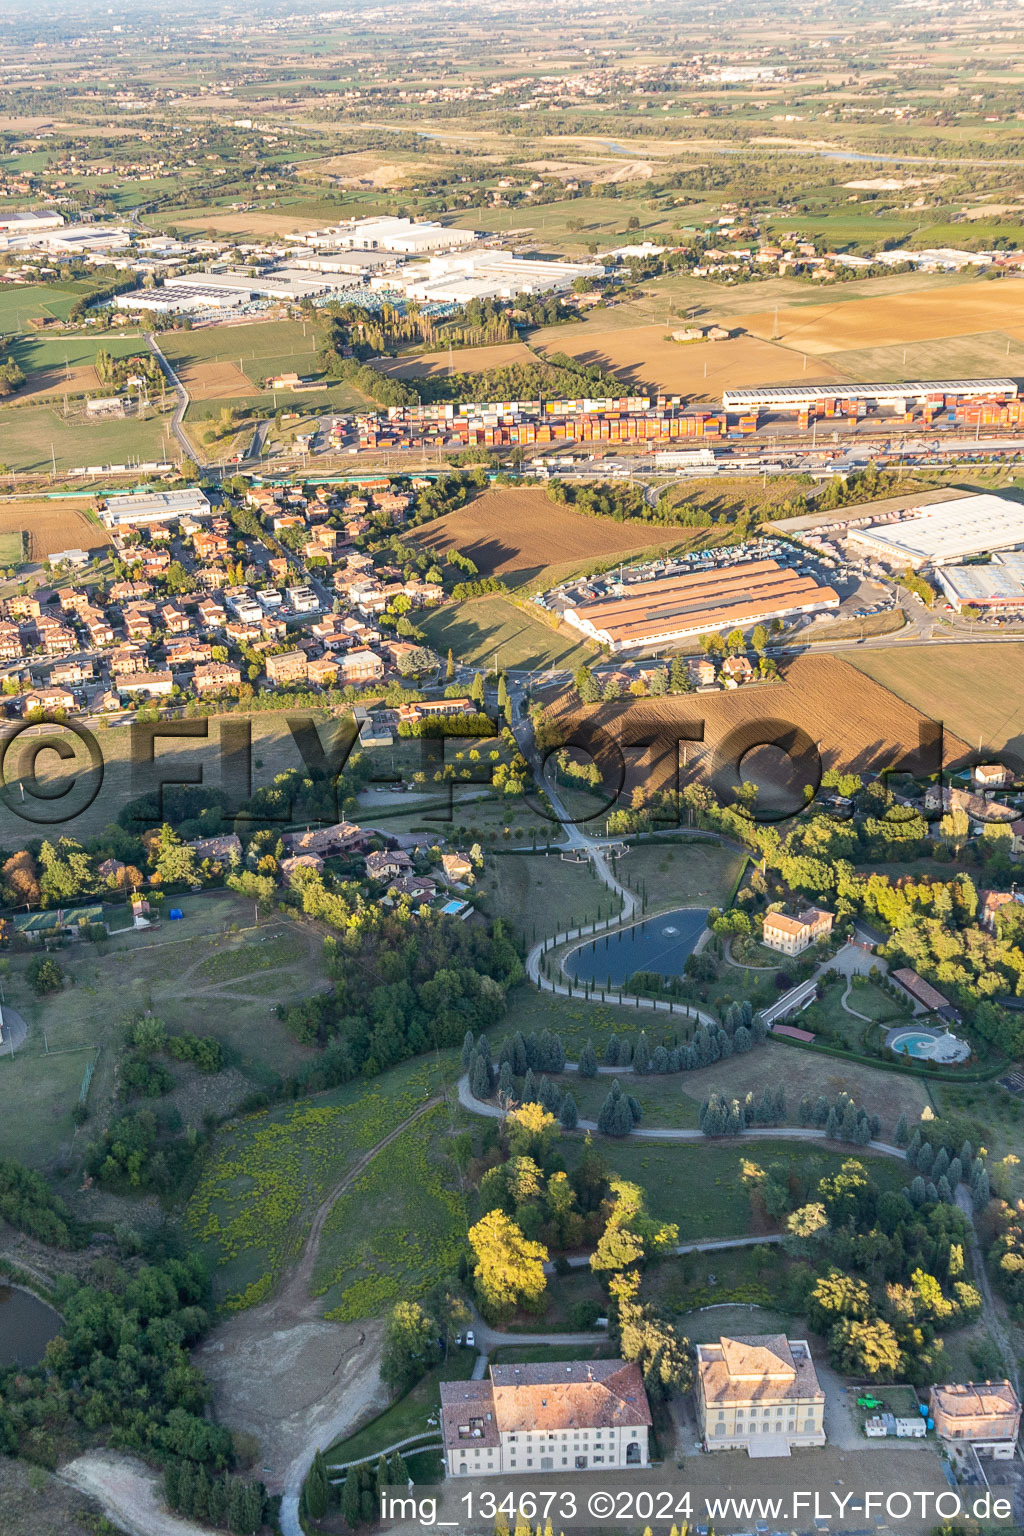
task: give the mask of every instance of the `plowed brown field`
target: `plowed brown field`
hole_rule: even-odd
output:
[[[606,782],[612,783],[613,746],[671,736],[674,726],[688,727],[692,740],[681,755],[690,774],[707,782],[720,793],[737,784],[737,766],[746,753],[758,751],[757,771],[750,776],[782,793],[801,777],[786,775],[783,750],[797,756],[820,754],[822,766],[873,772],[902,763],[910,770],[931,771],[919,747],[920,732],[933,724],[928,717],[838,657],[798,657],[787,666],[781,683],[752,685],[728,692],[631,701],[588,707],[579,706],[574,693],[555,702],[550,713],[577,742],[608,743]],[[632,760],[624,787],[626,799],[638,783],[655,790],[675,777],[675,753],[653,747],[627,756]],[[942,760],[947,767],[968,753],[967,744],[946,731],[942,738]]]
[[[644,549],[676,548],[686,544],[686,536],[657,525],[636,525],[580,514],[565,506],[549,501],[543,489],[497,488],[487,491],[463,507],[417,529],[409,540],[431,550],[441,551],[456,548],[473,560],[482,576],[501,576],[511,585],[520,585],[543,576],[549,584],[593,560],[632,555]],[[693,530],[690,539],[701,537],[701,530]]]
[[[84,498],[81,504],[39,498],[0,503],[0,533],[29,531],[30,537],[30,559],[40,560],[56,552],[71,548],[79,548],[90,551],[103,549],[111,543],[110,537],[102,525],[89,519],[83,509],[93,504]]]
[[[447,351],[424,354],[406,359],[374,359],[371,364],[376,370],[392,377],[404,379],[447,374],[450,366],[456,373],[475,373],[514,365],[527,366],[536,362],[535,357],[528,347],[519,341],[505,344],[453,350],[450,360]]]
[[[178,369],[178,376],[194,400],[256,397],[260,392],[234,362],[207,361],[190,364]]]
[[[786,345],[816,355],[883,345],[902,345],[935,339],[999,331],[1024,340],[1024,283],[1013,279],[993,284],[973,285],[837,303],[803,305],[777,311],[764,311],[735,317],[753,336],[776,336]]]
[[[562,351],[587,364],[596,363],[620,376],[624,383],[705,398],[719,397],[724,388],[790,383],[829,383],[843,377],[833,367],[817,358],[805,371],[799,340],[781,346],[752,335],[714,342],[680,343],[667,339],[673,329],[683,328],[682,320],[666,320],[664,324],[634,326],[627,329],[599,330],[600,316],[592,320],[583,325],[551,327],[536,333],[536,349],[545,353]]]
[[[69,370],[63,367],[53,367],[31,371],[28,375],[25,384],[18,392],[18,400],[22,401],[30,396],[78,395],[97,391],[104,388],[93,365],[79,365]],[[111,394],[116,392],[111,388]]]

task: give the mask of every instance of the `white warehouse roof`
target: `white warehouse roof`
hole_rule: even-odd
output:
[[[169,521],[188,515],[199,516],[209,514],[210,504],[204,492],[196,486],[185,489],[163,492],[152,492],[109,496],[101,518],[108,528],[125,527],[141,524]]]
[[[992,494],[980,494],[932,504],[904,520],[849,529],[848,542],[865,547],[892,561],[903,561],[915,566],[926,564],[943,565],[960,561],[971,556],[1024,544],[1024,505]]]
[[[954,395],[966,398],[978,398],[996,395],[1011,399],[1017,397],[1018,389],[1015,380],[1008,378],[981,378],[964,380],[912,380],[883,383],[854,384],[837,382],[822,385],[778,386],[724,390],[722,397],[723,409],[736,411],[758,406],[792,409],[821,400],[836,399],[873,401],[882,404],[901,405],[904,401],[923,403],[930,395]]]

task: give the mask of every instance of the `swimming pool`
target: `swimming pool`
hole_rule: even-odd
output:
[[[888,1042],[891,1049],[898,1053],[907,1055],[918,1059],[933,1059],[933,1053],[935,1037],[930,1034],[908,1030],[893,1037]]]
[[[602,934],[571,951],[564,961],[564,969],[574,980],[591,982],[600,985],[622,986],[636,971],[651,971],[668,978],[681,976],[686,959],[692,953],[706,926],[707,909],[683,908],[661,914],[607,935]]]

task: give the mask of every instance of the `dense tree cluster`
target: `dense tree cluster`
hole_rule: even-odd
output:
[[[414,916],[408,902],[391,911],[365,899],[361,886],[343,881],[330,890],[320,874],[304,870],[294,883],[304,912],[329,924],[340,936],[325,940],[325,960],[334,989],[280,1010],[287,1027],[300,1041],[327,1045],[325,1068],[335,1083],[379,1072],[425,1050],[460,1044],[467,1029],[479,1030],[503,1013],[506,989],[522,977],[522,964],[500,921],[490,930],[430,911]]]
[[[57,1248],[68,1249],[78,1246],[84,1238],[81,1228],[64,1203],[53,1194],[45,1179],[38,1172],[26,1168],[15,1160],[0,1157],[0,1219],[29,1236]]]
[[[817,1193],[824,1219],[811,1240],[828,1263],[810,1291],[807,1317],[812,1328],[828,1335],[831,1362],[841,1371],[880,1380],[907,1379],[919,1384],[942,1376],[943,1367],[942,1329],[974,1320],[981,1311],[981,1294],[966,1278],[965,1258],[969,1236],[966,1217],[953,1206],[928,1202],[918,1207],[906,1194],[882,1193],[860,1163],[849,1159],[836,1174],[822,1180]]]
[[[165,1460],[182,1461],[215,1477],[231,1467],[233,1451],[230,1433],[206,1415],[209,1392],[201,1373],[190,1362],[190,1351],[208,1325],[208,1287],[200,1259],[192,1256],[142,1266],[133,1274],[112,1259],[97,1260],[85,1281],[67,1275],[58,1282],[53,1300],[64,1318],[60,1333],[48,1344],[41,1366],[31,1369],[12,1368],[0,1373],[0,1448],[54,1466],[58,1439],[65,1424],[91,1434],[103,1429],[108,1444]]]

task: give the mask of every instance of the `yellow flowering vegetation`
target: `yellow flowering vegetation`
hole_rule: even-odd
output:
[[[369,1083],[355,1082],[306,1102],[256,1113],[240,1121],[219,1138],[183,1217],[187,1233],[206,1250],[216,1268],[216,1290],[230,1310],[251,1306],[270,1296],[286,1267],[301,1253],[315,1210],[351,1165],[419,1107],[439,1087],[440,1073],[435,1061],[410,1062]],[[384,1161],[393,1164],[393,1146]]]
[[[332,1304],[324,1315],[346,1323],[381,1313],[399,1299],[414,1299],[455,1268],[466,1239],[467,1221],[465,1200],[458,1188],[458,1170],[446,1151],[450,1130],[448,1111],[440,1104],[393,1141],[337,1202],[326,1222],[313,1281],[314,1294],[328,1294]]]

